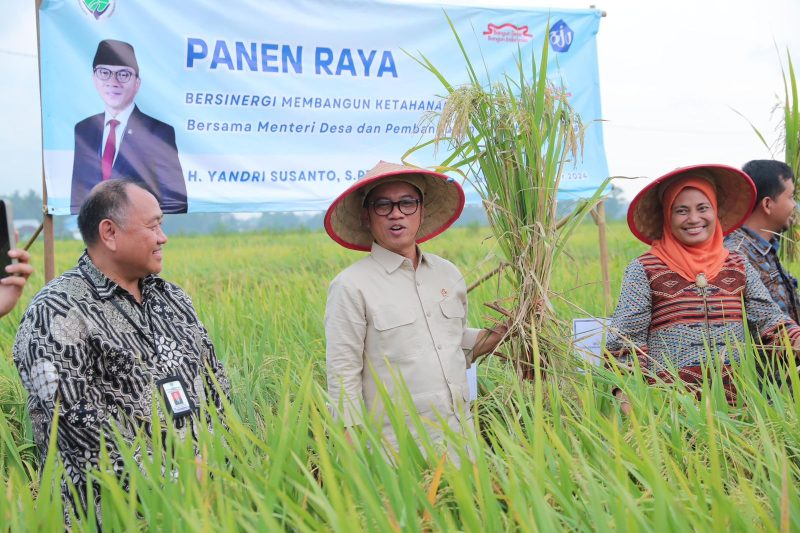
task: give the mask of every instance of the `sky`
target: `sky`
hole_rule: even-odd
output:
[[[739,167],[748,160],[758,158],[782,158],[778,135],[780,115],[773,110],[782,102],[783,82],[781,67],[786,65],[786,50],[792,51],[796,68],[800,71],[800,0],[671,0],[663,3],[644,0],[597,0],[595,7],[606,12],[597,38],[605,145],[610,175],[632,178],[615,180],[629,198],[654,178],[674,168],[697,163],[721,163]],[[0,68],[4,74],[0,83],[0,159],[3,163],[0,195],[42,188],[41,142],[34,0],[0,0]],[[560,0],[545,2],[518,0],[441,0],[434,3],[520,7],[587,8],[589,3]],[[772,151],[764,146],[752,129],[751,122],[773,146]]]

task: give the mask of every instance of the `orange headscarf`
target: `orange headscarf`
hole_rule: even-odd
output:
[[[695,281],[697,274],[704,273],[708,280],[714,279],[720,271],[729,253],[723,245],[723,233],[718,217],[713,236],[704,242],[694,246],[689,246],[676,239],[671,230],[672,207],[676,197],[686,188],[694,188],[699,190],[709,199],[716,217],[718,213],[716,192],[712,184],[705,179],[689,176],[677,180],[666,188],[662,197],[663,221],[662,237],[654,241],[650,252],[664,261],[669,268],[677,273],[688,281]]]

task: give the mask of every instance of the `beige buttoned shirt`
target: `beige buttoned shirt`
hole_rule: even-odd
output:
[[[422,253],[416,270],[409,259],[389,251],[374,243],[370,255],[342,271],[330,284],[325,316],[327,379],[334,410],[349,425],[362,423],[365,409],[383,419],[384,435],[393,443],[394,435],[388,420],[383,414],[377,382],[381,382],[395,401],[401,401],[392,374],[402,377],[408,389],[416,411],[423,417],[433,421],[440,415],[455,429],[460,419],[467,415],[468,388],[466,374],[480,330],[466,327],[467,305],[466,287],[463,277],[453,264],[435,255]]]

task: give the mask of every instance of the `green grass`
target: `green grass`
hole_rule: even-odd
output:
[[[646,387],[637,376],[619,376],[600,370],[579,371],[574,363],[547,380],[538,396],[530,385],[520,385],[499,357],[480,363],[481,396],[473,407],[477,432],[449,436],[450,453],[473,453],[474,464],[463,455],[460,468],[443,461],[434,445],[422,438],[427,457],[411,444],[408,427],[430,423],[413,416],[407,420],[394,411],[401,450],[390,458],[379,451],[380,437],[371,425],[354,434],[355,446],[348,445],[341,425],[331,418],[326,406],[322,318],[328,282],[361,254],[339,248],[322,233],[174,237],[166,246],[164,276],[188,290],[228,369],[233,387],[227,431],[202,432],[198,444],[203,456],[196,460],[191,443],[167,437],[168,452],[131,471],[131,490],[123,493],[113,475],[97,474],[104,495],[103,524],[107,530],[383,531],[626,530],[790,531],[800,529],[800,426],[797,421],[800,404],[786,389],[772,389],[769,402],[759,390],[751,357],[747,355],[737,374],[743,403],[730,408],[713,382],[701,402],[673,387]],[[21,387],[9,354],[21,308],[0,321],[0,524],[8,530],[57,530],[62,522],[57,462],[46,461],[40,483]],[[555,304],[561,318],[604,313],[595,227],[582,224],[554,269],[553,286],[564,298]],[[497,264],[488,228],[451,230],[423,247],[458,264],[469,284]],[[620,222],[609,226],[613,292],[618,290],[624,265],[644,249]],[[470,322],[476,325],[488,320],[481,304],[507,295],[495,279],[471,293]],[[608,394],[612,384],[624,387],[632,401],[634,416],[623,420]],[[82,248],[78,243],[58,242],[58,271],[72,267]],[[40,246],[33,251],[37,271],[24,295],[27,301],[41,284],[42,259]],[[92,530],[91,519],[75,524],[75,530]]]

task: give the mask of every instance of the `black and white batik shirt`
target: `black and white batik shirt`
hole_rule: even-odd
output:
[[[23,317],[15,342],[13,357],[29,395],[28,406],[35,438],[42,457],[46,454],[55,408],[59,404],[59,418],[56,445],[67,475],[78,490],[85,509],[86,470],[97,467],[102,435],[115,472],[122,473],[123,460],[115,444],[112,426],[116,426],[126,442],[132,442],[140,427],[149,435],[153,395],[158,393],[154,383],[164,378],[178,376],[186,386],[186,394],[195,406],[208,402],[222,412],[219,391],[228,396],[230,384],[206,330],[199,320],[189,297],[177,286],[151,274],[141,281],[142,304],[137,303],[132,295],[105,276],[84,252],[76,267],[49,283],[35,296]],[[171,421],[183,435],[195,428],[196,416]],[[164,423],[170,417],[158,413]],[[218,390],[213,382],[210,372],[219,384]]]

